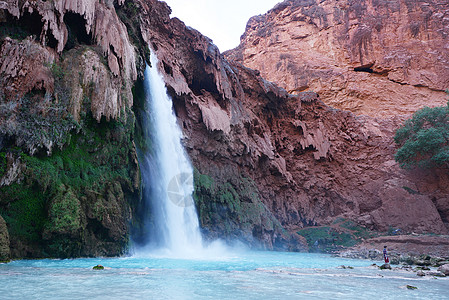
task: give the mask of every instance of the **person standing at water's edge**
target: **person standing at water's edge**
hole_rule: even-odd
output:
[[[384,260],[386,264],[389,263],[389,260],[387,252],[387,246],[384,246],[383,253]]]

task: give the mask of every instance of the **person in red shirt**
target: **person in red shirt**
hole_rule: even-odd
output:
[[[389,263],[389,260],[387,252],[387,246],[384,246],[383,253],[383,255],[385,263]]]

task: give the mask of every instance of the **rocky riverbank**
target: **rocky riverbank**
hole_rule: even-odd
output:
[[[382,251],[384,246],[387,246],[390,262],[394,269],[398,268],[416,272],[418,276],[441,276],[439,277],[449,276],[449,252],[447,251],[449,244],[449,236],[445,235],[400,235],[396,236],[385,236],[369,239],[358,245],[341,251],[335,255],[346,258],[365,259],[369,259],[383,262],[383,255]]]

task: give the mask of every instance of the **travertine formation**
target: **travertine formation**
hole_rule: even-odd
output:
[[[123,8],[123,2],[87,0],[71,1],[7,1],[0,1],[0,213],[6,221],[0,217],[0,259],[27,257],[59,257],[120,255],[126,251],[130,235],[130,222],[139,218],[136,209],[140,196],[140,182],[136,148],[133,140],[135,116],[131,110],[133,103],[132,87],[137,79],[138,59],[135,46],[128,35],[128,30],[116,13]]]
[[[242,37],[240,46],[226,53],[227,58],[242,62],[246,66],[260,71],[263,77],[278,84],[294,94],[308,89],[317,92],[325,103],[333,107],[376,117],[408,116],[423,106],[433,106],[444,105],[447,101],[443,91],[449,88],[449,3],[444,0],[406,0],[394,1],[378,0],[344,1],[330,0],[285,0],[266,14],[251,18]]]
[[[18,26],[32,27],[32,31],[40,34],[36,39],[42,44],[33,43],[33,38],[19,44],[6,40],[2,46],[2,54],[0,62],[0,68],[8,78],[9,81],[0,81],[1,89],[10,91],[2,101],[8,101],[14,97],[20,97],[25,93],[30,92],[34,89],[53,92],[52,82],[35,76],[37,72],[48,73],[49,69],[54,61],[56,53],[60,54],[68,46],[68,39],[77,34],[83,37],[85,43],[98,45],[100,54],[95,60],[99,61],[104,56],[107,62],[103,67],[109,68],[115,78],[110,79],[101,74],[96,81],[103,79],[110,81],[114,81],[114,85],[109,84],[109,91],[105,93],[99,92],[93,96],[91,107],[98,122],[103,115],[106,119],[119,117],[121,110],[132,107],[132,82],[137,79],[136,58],[135,50],[129,39],[126,27],[120,20],[117,15],[112,2],[102,2],[94,0],[28,1],[23,2],[8,0],[0,3],[1,14],[0,21],[19,24]],[[24,68],[20,62],[26,59],[33,59],[35,54],[39,55],[33,63]],[[12,86],[8,85],[10,81],[25,82],[25,86]],[[75,115],[79,100],[79,96],[75,94],[73,106]],[[37,47],[45,47],[44,55],[32,49]],[[84,74],[82,81],[86,81],[95,74]],[[34,85],[25,78],[32,78],[36,81]],[[38,64],[37,70],[31,66]],[[123,1],[119,1],[118,5],[121,5]],[[93,68],[99,65],[94,63]],[[47,86],[41,86],[43,82]]]
[[[1,46],[0,51],[0,69],[1,77],[0,81],[2,85],[4,98],[2,102],[13,101],[21,97],[26,93],[34,89],[39,90],[47,90],[53,93],[54,83],[51,72],[49,68],[55,60],[55,56],[52,51],[34,42],[33,38],[29,37],[20,42],[7,37]]]

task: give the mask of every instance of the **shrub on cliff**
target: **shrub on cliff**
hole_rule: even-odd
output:
[[[400,146],[395,156],[395,160],[400,163],[401,167],[406,168],[421,167],[419,168],[449,167],[449,101],[447,106],[431,108],[425,107],[414,114],[412,118],[407,120],[402,127],[397,130],[394,138],[396,143]]]

